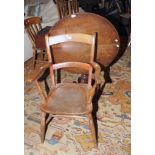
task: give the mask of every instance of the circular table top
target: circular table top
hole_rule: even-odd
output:
[[[60,20],[53,26],[49,32],[49,35],[56,35],[70,33],[83,33],[92,34],[96,32],[97,32],[97,51],[95,61],[104,66],[107,66],[113,61],[117,54],[119,49],[120,39],[119,41],[119,36],[114,26],[105,18],[99,15],[91,13],[78,13],[73,15],[65,17]],[[63,43],[61,50],[64,52],[56,52],[55,48],[53,48],[53,52],[55,57],[55,63],[60,62],[73,60],[74,61],[81,61],[88,62],[89,60],[89,56],[88,52],[89,48],[87,45],[83,46],[76,44],[77,49],[76,47],[75,49],[75,45],[71,44]],[[75,52],[79,52],[76,55]],[[74,53],[73,50],[73,46],[74,48]]]

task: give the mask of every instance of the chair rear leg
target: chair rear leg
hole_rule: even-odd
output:
[[[45,55],[45,51],[43,50],[41,50],[42,57],[42,61],[44,61]]]
[[[45,116],[46,118],[46,113],[42,112],[41,113],[41,143],[43,143],[45,138],[45,131],[46,123]]]
[[[95,128],[93,120],[92,114],[88,114],[89,124],[90,129],[92,134],[92,138],[94,143],[95,148],[98,148],[97,142],[96,131],[95,133]]]

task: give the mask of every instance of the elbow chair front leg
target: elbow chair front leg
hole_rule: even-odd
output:
[[[92,101],[91,103],[93,97],[95,93],[96,87],[101,85],[102,82],[103,84],[103,79],[101,75],[101,69],[99,65],[95,62],[92,62],[91,64],[93,67],[95,71],[94,76],[95,83],[94,84],[90,90],[89,91],[89,103],[93,104],[92,103]],[[92,135],[92,139],[95,147],[96,148],[98,147],[97,142],[98,144],[98,139],[97,134],[95,128],[95,123],[93,118],[93,114],[92,113],[88,113],[90,114],[87,114],[87,117],[89,121],[89,126],[92,134],[90,135]]]

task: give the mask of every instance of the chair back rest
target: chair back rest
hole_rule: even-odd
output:
[[[79,8],[77,0],[56,0],[56,3],[59,16],[60,19],[68,15],[75,14],[73,13],[78,13],[79,12]]]
[[[41,18],[39,17],[30,17],[32,18],[25,19],[24,22],[25,29],[28,34],[29,37],[33,46],[35,46],[35,37],[39,30],[40,31],[42,29],[41,22]]]
[[[62,62],[64,63],[51,64],[50,69],[50,74],[52,81],[52,85],[54,86],[56,85],[55,82],[54,70],[57,70],[67,68],[80,68],[85,70],[86,72],[87,70],[88,76],[88,84],[89,88],[91,86],[92,74],[92,65],[88,64],[89,63],[75,62]]]
[[[84,44],[89,44],[91,46],[90,51],[90,61],[89,61],[90,63],[94,61],[95,48],[96,40],[96,33],[95,33],[92,35],[81,33],[68,33],[70,34],[65,34],[54,36],[50,36],[46,35],[45,37],[46,49],[48,56],[48,60],[51,64],[51,62],[55,64],[54,59],[52,56],[51,50],[50,46],[66,42],[76,42]],[[71,61],[73,60],[68,60]]]

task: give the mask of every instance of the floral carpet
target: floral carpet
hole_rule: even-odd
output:
[[[49,123],[48,128],[46,133],[45,142],[41,145],[40,136],[40,115],[39,106],[41,102],[41,99],[39,94],[34,83],[25,83],[25,113],[24,111],[25,117],[25,136],[24,134],[25,139],[24,143],[25,149],[24,148],[25,155],[131,155],[131,118],[130,114],[131,106],[131,81],[130,77],[131,71],[131,60],[130,48],[128,48],[123,55],[111,68],[110,74],[113,82],[109,84],[106,84],[100,97],[98,103],[97,121],[98,127],[98,149],[95,149],[91,138],[90,131],[88,125],[88,121],[86,117],[80,118],[68,118],[56,117]],[[25,65],[25,69],[28,69],[28,61]],[[109,94],[106,92],[112,92]]]

